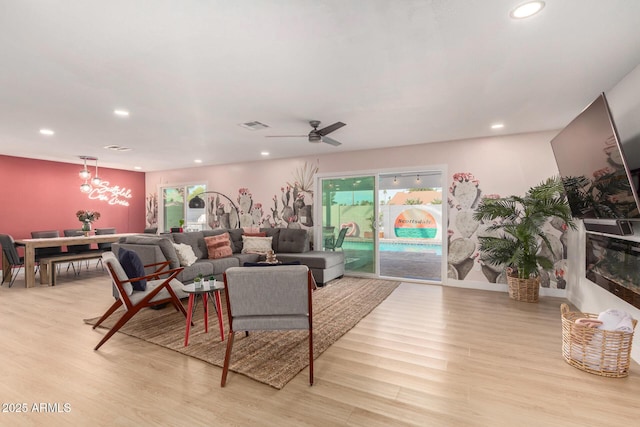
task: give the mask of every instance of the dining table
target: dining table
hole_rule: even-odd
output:
[[[140,233],[118,233],[111,234],[65,237],[43,238],[36,238],[16,239],[15,242],[18,246],[24,246],[25,288],[36,287],[35,270],[36,263],[35,254],[36,248],[53,247],[60,247],[72,245],[97,244],[100,243],[113,243],[119,241],[121,237],[135,235]],[[48,276],[46,271],[40,273],[40,284],[48,284]]]

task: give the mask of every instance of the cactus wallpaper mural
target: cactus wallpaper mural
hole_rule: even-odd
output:
[[[283,184],[268,202],[256,200],[249,187],[240,187],[235,195],[212,190],[208,190],[201,194],[205,199],[205,203],[207,218],[207,225],[211,228],[251,228],[270,227],[293,228],[309,228],[313,226],[313,193],[314,175],[319,171],[317,164],[310,162],[305,163],[291,173],[292,179]],[[147,226],[156,226],[158,221],[158,197],[155,192],[146,196],[146,208]]]
[[[146,196],[145,201],[146,223],[146,227],[157,227],[158,223],[158,197],[157,193],[151,193]]]
[[[209,227],[213,229],[218,228],[237,228],[239,225],[239,212],[237,207],[231,198],[222,193],[211,191],[206,192],[214,194],[207,194],[206,202],[208,223]]]
[[[503,267],[492,265],[484,261],[482,255],[478,249],[478,237],[491,235],[487,228],[490,224],[474,220],[473,215],[478,204],[483,198],[500,198],[499,194],[483,194],[480,183],[471,172],[462,172],[453,174],[449,192],[448,203],[449,211],[448,244],[449,251],[447,263],[448,278],[458,280],[483,280],[492,283],[506,283],[506,276]],[[566,285],[567,263],[566,257],[567,229],[566,225],[560,221],[554,220],[547,224],[545,232],[553,248],[553,254],[543,245],[541,253],[554,261],[554,268],[550,273],[545,271],[541,272],[541,287],[564,289]]]

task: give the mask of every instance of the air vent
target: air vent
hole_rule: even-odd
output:
[[[265,124],[258,121],[252,121],[250,122],[249,122],[238,124],[242,127],[249,130],[254,131],[265,129],[269,127],[269,126]]]
[[[103,148],[115,151],[131,151],[132,149],[128,147],[124,147],[116,145],[106,145],[108,146],[104,146]]]

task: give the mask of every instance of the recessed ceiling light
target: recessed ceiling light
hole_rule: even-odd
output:
[[[134,169],[137,170],[142,170],[142,167],[140,166],[134,166]]]
[[[114,109],[114,114],[121,117],[127,117],[130,115],[129,111],[120,109],[116,109],[115,111]]]
[[[500,123],[496,123],[496,124],[491,125],[491,129],[500,129],[504,128],[504,124]]]
[[[544,8],[545,4],[543,1],[530,1],[522,4],[513,9],[510,13],[510,17],[514,19],[521,19],[530,17],[538,13]]]
[[[194,162],[197,163],[201,163],[204,162],[200,159],[195,159]]]
[[[40,134],[45,135],[49,135],[47,136],[54,135],[55,132],[53,130],[47,129],[40,129]]]
[[[263,156],[269,156],[270,153],[267,151],[262,151],[260,154]]]

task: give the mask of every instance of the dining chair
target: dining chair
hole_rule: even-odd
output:
[[[16,244],[12,236],[4,234],[0,234],[0,246],[2,246],[2,251],[8,265],[2,267],[9,267],[11,274],[11,280],[9,283],[9,288],[11,288],[15,281],[22,267],[24,267],[24,258],[20,256],[16,248]],[[7,271],[3,270],[2,284],[4,284],[8,277]],[[13,269],[17,267],[18,271],[14,274]]]
[[[91,251],[91,244],[80,244],[78,245],[67,245],[67,252],[77,254],[75,253],[80,253],[87,252]],[[65,237],[76,237],[83,236],[84,232],[80,229],[64,229],[63,233]],[[78,262],[78,269],[77,271],[73,261],[69,262],[67,269],[68,270],[70,265],[73,269],[75,274],[77,275],[81,272],[82,261],[80,260],[76,262]],[[86,260],[87,266],[88,264],[88,260]]]
[[[95,229],[95,235],[101,235],[116,234],[116,228],[112,227],[108,228],[99,228]],[[111,251],[112,247],[112,243],[107,242],[105,243],[97,243],[98,250],[105,251]],[[98,258],[98,260],[96,263],[96,269],[100,264],[104,271],[104,266],[102,260],[102,258]]]
[[[98,350],[107,340],[143,308],[155,306],[161,304],[170,303],[187,318],[187,314],[177,294],[184,295],[183,284],[175,278],[184,268],[168,269],[169,261],[144,266],[135,252],[127,251],[135,254],[133,264],[140,264],[133,270],[138,270],[138,274],[133,274],[133,278],[128,276],[123,265],[113,252],[107,251],[102,254],[102,258],[113,284],[117,291],[116,300],[96,323],[92,329],[97,327],[119,308],[123,306],[124,312],[114,325],[105,335],[93,350]],[[132,283],[141,281],[146,280],[144,290],[135,290]],[[148,275],[144,275],[144,268],[154,267],[156,271]]]
[[[36,259],[50,256],[54,256],[62,253],[62,246],[56,246],[52,247],[35,248],[35,255]],[[48,230],[46,231],[31,231],[31,238],[55,238],[60,237],[59,230]]]
[[[313,341],[312,318],[312,289],[313,279],[311,271],[305,265],[289,265],[287,266],[274,266],[269,268],[235,267],[228,268],[223,276],[226,290],[226,302],[229,330],[221,380],[221,387],[225,387],[230,362],[235,332],[291,330],[308,330],[309,358],[309,383],[313,386]]]
[[[62,246],[56,246],[52,247],[35,248],[35,258],[37,263],[39,259],[52,257],[62,254]],[[59,230],[47,230],[45,231],[32,231],[31,234],[32,238],[55,238],[60,237]],[[36,271],[39,269],[39,264],[37,264]],[[58,264],[58,269],[60,268]]]

